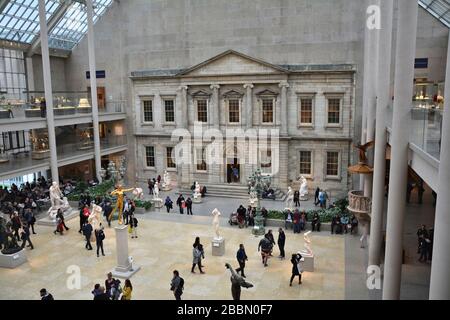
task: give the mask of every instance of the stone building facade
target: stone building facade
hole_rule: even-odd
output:
[[[347,171],[352,156],[351,145],[353,134],[355,82],[354,65],[276,65],[250,57],[233,50],[229,50],[188,69],[135,71],[131,73],[136,165],[136,178],[142,182],[167,170],[180,187],[189,187],[194,180],[204,184],[247,184],[247,177],[258,167],[265,174],[271,175],[274,187],[284,190],[302,175],[307,178],[311,190],[317,186],[330,191],[334,195],[346,193],[351,183]],[[189,136],[182,141],[190,143],[190,161],[183,161],[183,154],[178,149],[181,144],[177,132]],[[224,140],[217,151],[210,151],[211,141],[217,142],[220,135],[233,138]],[[264,140],[262,133],[267,133],[270,139]],[[216,155],[218,160],[210,161]],[[252,132],[258,136],[257,141]]]

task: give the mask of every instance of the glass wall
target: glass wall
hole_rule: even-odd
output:
[[[0,48],[0,105],[4,105],[22,103],[27,99],[26,94],[22,92],[27,91],[25,68],[25,62],[23,52],[15,50]]]

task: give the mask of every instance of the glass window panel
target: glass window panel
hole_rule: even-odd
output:
[[[327,152],[327,161],[326,172],[327,176],[338,176],[339,164],[339,152]]]
[[[197,100],[197,117],[199,122],[207,122],[207,101],[204,99],[200,99],[202,100]]]

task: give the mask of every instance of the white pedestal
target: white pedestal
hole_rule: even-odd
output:
[[[303,259],[304,257],[303,267],[304,271],[310,272],[314,272],[314,255],[308,256],[302,255]]]
[[[215,256],[223,256],[225,253],[225,239],[223,238],[219,239],[213,239],[212,242],[212,255]]]
[[[200,196],[197,198],[192,198],[193,203],[202,203],[202,198]]]
[[[56,218],[49,218],[51,217],[47,214],[44,218],[40,219],[35,223],[39,225],[50,226],[55,226],[57,225]],[[64,218],[66,222],[78,216],[79,216],[79,211],[76,209],[69,209],[65,212],[64,213]]]
[[[6,254],[0,253],[0,267],[7,268],[15,268],[21,265],[26,262],[27,262],[27,258],[24,249],[21,250],[13,254]]]
[[[162,208],[163,206],[163,200],[159,198],[155,198],[157,199],[151,199],[150,201],[154,206],[156,208]]]
[[[308,201],[309,199],[308,195],[304,195],[306,196],[300,196],[299,199],[301,201]]]
[[[135,273],[140,270],[140,267],[136,265],[132,265],[129,260],[128,247],[128,229],[126,225],[122,225],[115,227],[116,239],[116,244],[117,266],[112,271],[113,277],[125,278],[129,278]]]
[[[166,191],[164,192],[170,191],[173,189],[169,186],[162,186],[161,189],[161,191]]]

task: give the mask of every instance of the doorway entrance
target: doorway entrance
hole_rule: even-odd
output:
[[[237,158],[227,158],[226,168],[227,170],[226,174],[227,176],[227,183],[240,183],[240,165]]]

